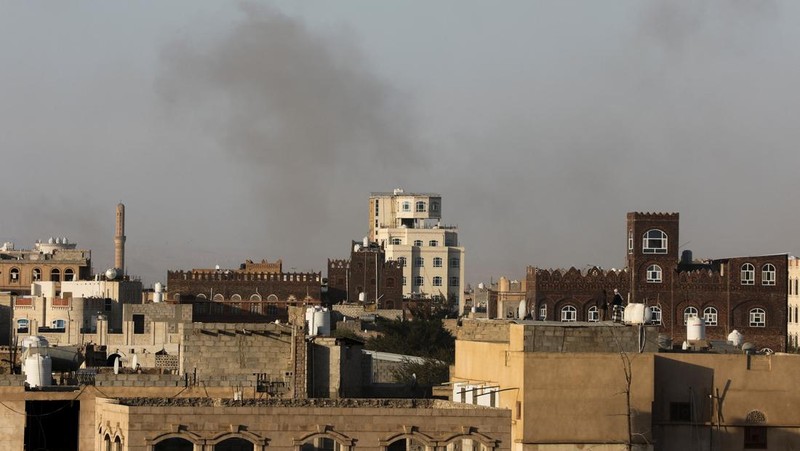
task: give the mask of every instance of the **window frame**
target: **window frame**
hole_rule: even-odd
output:
[[[411,205],[410,201],[403,201],[401,205],[401,208],[403,212],[410,212],[411,210]]]
[[[755,266],[747,261],[746,263],[742,264],[740,268],[740,285],[755,285]]]
[[[458,287],[456,286],[460,286],[460,280],[458,276],[451,276],[449,279],[449,286],[454,287],[452,286]]]
[[[413,245],[419,247],[423,246],[423,241],[421,240],[414,240]]]
[[[587,321],[590,322],[599,322],[599,310],[597,306],[592,306],[588,309],[587,314]]]
[[[577,308],[572,305],[566,305],[561,308],[560,316],[561,318],[561,322],[577,322]]]
[[[414,267],[424,267],[424,257],[415,257],[414,260]]]
[[[414,279],[414,286],[419,287],[423,286],[424,284],[424,277],[422,276],[415,276]]]
[[[662,283],[663,279],[662,276],[663,272],[661,267],[656,264],[652,264],[647,267],[646,272],[646,283]]]
[[[451,257],[449,263],[449,267],[452,268],[460,268],[460,258],[458,257]]]
[[[432,279],[432,285],[438,287],[442,286],[442,277],[440,276],[434,276]]]
[[[766,311],[760,307],[756,307],[749,310],[748,314],[749,320],[749,327],[763,328],[766,327]]]
[[[663,230],[657,229],[650,229],[644,233],[642,244],[642,254],[668,254],[668,235]]]
[[[425,201],[416,201],[415,204],[415,212],[418,213],[422,213],[426,212],[426,205]]]
[[[392,238],[391,239],[391,244],[394,245],[402,245],[402,239],[400,238],[394,237]]]
[[[656,325],[661,325],[663,320],[663,316],[662,315],[663,313],[661,307],[657,306],[650,306],[651,315],[651,319],[650,323]]]
[[[688,323],[688,319],[692,316],[699,317],[699,311],[696,307],[692,306],[686,306],[688,307],[684,308],[683,315],[683,325],[687,325]]]
[[[434,257],[433,260],[433,267],[442,267],[443,261],[444,260],[440,257]]]
[[[406,267],[407,263],[407,261],[406,257],[401,256],[397,258],[397,262],[398,261],[400,267],[402,268]]]
[[[767,264],[762,265],[762,286],[772,286],[776,285],[776,269],[774,265],[770,263],[765,263]]]
[[[704,321],[706,326],[718,326],[718,311],[714,306],[709,306],[703,309],[703,313],[703,317],[702,317]]]
[[[437,247],[438,245],[438,240],[430,240],[428,244],[429,247]]]

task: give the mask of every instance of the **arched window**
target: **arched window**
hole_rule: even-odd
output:
[[[214,451],[254,451],[254,444],[249,441],[242,438],[236,437],[232,437],[214,445]]]
[[[279,300],[278,296],[274,294],[270,294],[267,298],[267,301],[271,303],[277,303]]]
[[[153,451],[193,451],[194,447],[193,443],[186,439],[177,437],[174,437],[161,441],[153,446]]]
[[[59,269],[55,268],[51,270],[50,282],[51,281],[57,282],[61,280],[61,274]]]
[[[768,263],[768,264],[763,265],[762,270],[762,285],[770,285],[774,286],[776,283],[776,270],[774,265]]]
[[[539,320],[543,320],[542,321],[546,320],[547,316],[547,305],[543,303],[542,303],[539,308]]]
[[[593,306],[588,309],[587,316],[587,318],[589,322],[598,322],[599,320],[599,310],[597,306]]]
[[[718,325],[718,310],[714,307],[706,307],[703,312],[703,317],[704,321],[707,326],[714,326]]]
[[[391,244],[394,245],[401,245],[402,243],[402,242],[401,238],[392,238],[391,240]]]
[[[749,315],[749,323],[750,327],[765,327],[766,317],[765,311],[760,308],[755,308],[750,310]]]
[[[434,257],[433,260],[433,267],[441,267],[443,262],[442,258],[440,257]]]
[[[256,293],[257,294],[252,294],[249,299],[251,301],[261,301],[262,299],[260,295]]]
[[[224,295],[218,293],[214,295],[213,298],[214,301],[224,301]]]
[[[207,298],[207,296],[203,293],[199,293],[201,294],[197,294],[196,297],[198,299],[206,300]]]
[[[561,308],[561,322],[573,322],[577,321],[577,310],[574,306],[568,305]]]
[[[693,316],[696,317],[698,316],[698,309],[692,306],[688,306],[684,311],[684,325],[688,324],[688,319]]]
[[[75,279],[75,274],[73,269],[69,268],[66,268],[64,272],[64,280],[67,281],[74,281]]]
[[[660,307],[656,306],[652,306],[650,307],[651,313],[651,323],[657,325],[661,325],[662,323],[662,311]]]
[[[742,285],[755,285],[755,268],[751,263],[746,263],[741,266],[740,281]]]
[[[332,438],[322,437],[317,437],[307,442],[300,447],[301,451],[340,451],[344,449],[341,445]]]
[[[388,451],[423,451],[428,449],[424,444],[414,439],[410,438],[403,438],[390,444],[386,449]]]
[[[116,438],[115,436],[113,450],[116,451],[122,451],[122,441],[120,437],[118,435]]]
[[[438,276],[434,276],[432,280],[433,286],[442,286],[442,277]]]
[[[111,446],[111,438],[109,434],[106,434],[103,441],[103,449],[106,451],[112,451]]]
[[[34,268],[32,271],[32,280],[35,281],[40,281],[41,279],[41,269],[37,268]]]
[[[416,212],[425,212],[426,210],[426,206],[424,201],[417,201],[416,204]]]
[[[20,276],[20,272],[19,268],[12,268],[9,272],[9,279],[11,283],[18,283],[20,279],[19,274]]]
[[[648,254],[663,254],[667,253],[667,236],[665,232],[657,229],[651,229],[644,234],[643,241],[643,253]]]
[[[242,298],[241,295],[237,294],[233,294],[230,298],[230,300],[236,302],[241,301]]]
[[[646,275],[646,279],[648,283],[662,283],[662,270],[660,266],[655,264],[647,267]]]

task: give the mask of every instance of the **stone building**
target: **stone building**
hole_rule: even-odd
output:
[[[403,296],[402,288],[403,270],[398,261],[385,259],[385,250],[375,242],[359,243],[352,241],[350,260],[328,260],[328,280],[327,303],[336,304],[343,301],[353,303],[357,302],[363,305],[371,305],[379,309],[388,309],[401,308]],[[360,299],[362,292],[364,298],[363,303]]]
[[[13,243],[4,243],[0,250],[0,291],[7,291],[13,294],[30,294],[31,284],[35,282],[51,281],[55,282],[85,280],[91,278],[91,250],[77,249],[76,243],[72,243],[66,238],[51,238],[46,242],[36,242],[32,250],[16,249]]]
[[[464,311],[464,264],[465,252],[458,239],[458,228],[441,224],[442,204],[441,195],[433,193],[407,193],[400,189],[396,189],[392,192],[374,192],[370,194],[369,232],[368,239],[379,244],[385,250],[386,259],[398,261],[403,270],[402,290],[404,298],[440,301],[446,300],[451,306],[458,306],[459,313]]]
[[[788,324],[787,329],[789,350],[796,352],[800,347],[800,260],[796,257],[790,257],[788,261]]]
[[[566,270],[549,270],[527,267],[527,306],[535,319],[561,321],[600,321],[602,314],[602,306],[612,298],[614,289],[618,289],[628,301],[647,304],[653,312],[653,323],[660,327],[660,332],[679,344],[686,339],[686,326],[689,316],[704,318],[708,339],[724,340],[735,329],[744,334],[745,340],[775,351],[785,351],[787,343],[787,278],[788,258],[786,254],[724,258],[698,261],[693,259],[690,251],[683,251],[679,256],[679,215],[675,213],[627,213],[627,260],[625,269],[606,271],[596,267],[583,272],[573,268]]]
[[[795,381],[800,365],[800,356],[792,354],[768,354],[748,355],[737,349],[721,348],[716,352],[658,352],[657,326],[626,326],[609,322],[571,323],[527,321],[464,320],[457,332],[455,365],[451,371],[454,401],[511,409],[513,449],[523,451],[558,451],[570,449],[681,451],[689,449],[735,450],[758,449],[792,449],[800,439],[800,413],[794,407],[800,400]]]
[[[249,261],[241,265],[240,269],[195,269],[187,271],[168,271],[167,282],[168,293],[167,302],[194,304],[194,320],[204,322],[270,322],[275,320],[286,321],[288,317],[288,308],[294,306],[321,305],[322,273],[282,273],[280,260],[273,264],[263,261],[259,265]]]

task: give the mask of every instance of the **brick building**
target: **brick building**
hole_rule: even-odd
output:
[[[329,303],[334,304],[344,301],[356,302],[360,300],[359,293],[364,293],[364,305],[374,304],[380,309],[393,309],[401,307],[403,298],[402,286],[403,274],[403,269],[398,261],[385,259],[385,252],[383,247],[373,242],[369,242],[366,246],[353,241],[351,255],[349,260],[328,260],[328,289],[327,298]]]
[[[730,331],[737,330],[750,342],[761,348],[769,348],[775,351],[785,351],[787,346],[787,308],[788,258],[787,254],[725,258],[697,261],[692,258],[691,251],[684,251],[679,257],[679,215],[675,213],[632,213],[627,214],[627,264],[625,269],[604,271],[596,267],[584,272],[571,268],[567,271],[527,267],[527,304],[535,319],[569,322],[574,321],[598,321],[602,319],[602,307],[613,295],[613,289],[619,289],[628,302],[641,302],[649,306],[653,313],[653,323],[660,326],[660,333],[670,337],[675,344],[686,340],[686,321],[691,315],[705,319],[707,337],[711,340],[726,340]]]
[[[287,310],[289,306],[320,305],[322,280],[321,273],[282,273],[280,261],[275,264],[268,264],[264,262],[256,265],[249,261],[236,270],[226,269],[195,269],[187,271],[168,271],[167,281],[168,291],[168,302],[194,304],[194,321],[205,322],[256,322],[280,320],[284,322],[287,318]]]

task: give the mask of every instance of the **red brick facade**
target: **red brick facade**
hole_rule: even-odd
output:
[[[627,213],[627,268],[621,271],[605,271],[595,268],[583,273],[574,268],[564,271],[528,267],[527,272],[527,304],[535,319],[561,321],[564,306],[576,307],[577,321],[590,320],[590,309],[610,300],[616,287],[627,301],[643,302],[660,313],[660,332],[672,338],[674,344],[686,339],[685,316],[694,313],[706,319],[706,337],[712,340],[725,340],[734,328],[743,334],[745,340],[761,348],[767,347],[775,351],[786,351],[788,303],[787,294],[788,258],[786,254],[693,261],[689,250],[679,257],[679,214]]]
[[[360,293],[364,292],[365,304],[377,303],[377,307],[381,309],[400,309],[403,301],[402,288],[403,273],[398,261],[386,261],[384,249],[374,243],[365,248],[353,241],[351,255],[349,260],[328,260],[328,289],[327,298],[331,305],[343,301],[358,302]]]

